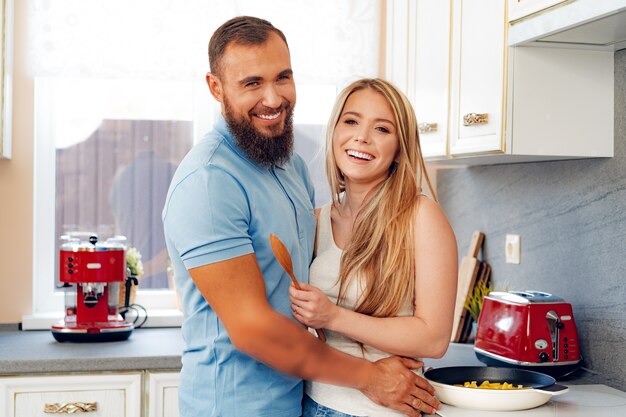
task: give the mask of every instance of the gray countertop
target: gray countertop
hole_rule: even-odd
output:
[[[181,366],[181,356],[184,346],[180,328],[143,328],[135,330],[127,341],[94,343],[59,343],[53,337],[50,331],[0,331],[0,375],[108,371],[157,370],[179,370]],[[474,354],[472,344],[451,344],[449,350],[443,358],[438,360],[428,359],[424,361],[427,367],[456,366],[482,366]],[[620,389],[615,382],[585,370],[579,370],[573,377],[564,382],[568,384],[605,384]]]
[[[100,371],[155,370],[179,370],[181,366],[181,355],[184,346],[180,328],[148,328],[134,330],[129,339],[121,342],[83,343],[59,343],[53,337],[50,331],[10,331],[0,332],[0,374],[7,375],[30,373],[83,372]]]

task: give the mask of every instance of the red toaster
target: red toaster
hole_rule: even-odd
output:
[[[565,376],[578,368],[582,361],[578,336],[571,305],[561,298],[548,293],[536,291],[511,291],[509,292],[492,292],[484,298],[478,321],[474,348],[478,359],[490,366],[498,366],[515,367],[544,373],[557,378]]]

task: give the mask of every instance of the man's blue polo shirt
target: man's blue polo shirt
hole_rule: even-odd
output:
[[[163,213],[166,242],[176,277],[176,282],[186,316],[181,330],[187,347],[183,353],[179,395],[181,417],[234,416],[294,417],[301,415],[302,381],[282,374],[235,349],[222,323],[190,278],[188,269],[254,253],[264,277],[267,299],[275,310],[292,319],[288,294],[290,279],[273,256],[269,241],[269,233],[275,233],[284,242],[292,256],[295,275],[304,282],[308,282],[308,270],[312,257],[316,221],[314,214],[314,192],[305,163],[297,154],[281,167],[263,168],[250,160],[238,146],[228,130],[226,122],[220,117],[213,130],[194,146],[180,164],[171,183]]]

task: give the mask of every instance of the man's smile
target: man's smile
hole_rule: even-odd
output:
[[[278,118],[282,112],[283,111],[279,111],[273,114],[252,114],[255,116],[264,120],[270,120],[268,121],[274,120]]]

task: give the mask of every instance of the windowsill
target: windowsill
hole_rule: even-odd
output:
[[[183,320],[183,314],[179,310],[173,309],[153,309],[148,311],[148,316],[146,322],[141,326],[142,328],[157,327],[181,327]],[[63,318],[62,313],[54,312],[55,313],[50,313],[30,315],[22,317],[22,330],[49,330],[51,326]]]

